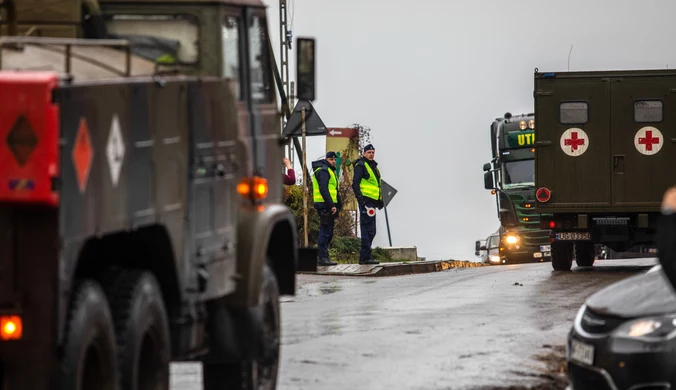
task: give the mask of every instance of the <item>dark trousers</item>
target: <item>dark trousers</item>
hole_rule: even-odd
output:
[[[368,260],[372,260],[371,250],[371,246],[374,239],[376,235],[376,216],[370,217],[368,216],[364,208],[364,212],[360,213],[361,244],[360,257],[360,261]]]
[[[324,210],[320,209],[318,212],[320,219],[320,224],[318,242],[318,255],[319,259],[329,259],[328,247],[332,240],[334,232],[335,214],[331,214],[331,210]]]

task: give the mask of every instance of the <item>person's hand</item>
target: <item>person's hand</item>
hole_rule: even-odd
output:
[[[333,207],[331,208],[332,214],[335,214],[337,212],[337,208],[335,207]]]
[[[676,186],[668,189],[664,194],[662,202],[662,208],[663,210],[668,209],[673,211],[676,212]]]
[[[283,163],[287,169],[291,169],[292,167],[289,159],[285,157],[284,159],[283,157]]]

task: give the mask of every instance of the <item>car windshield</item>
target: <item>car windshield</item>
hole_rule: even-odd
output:
[[[191,15],[107,15],[106,20],[106,27],[112,38],[127,39],[132,44],[132,53],[146,59],[164,64],[194,64],[198,62],[199,56],[199,28],[197,18]]]
[[[491,236],[488,241],[487,249],[490,249],[495,248],[498,246],[499,238],[498,236]]]
[[[532,159],[526,160],[507,162],[503,164],[502,179],[502,184],[505,189],[534,186],[534,160]]]

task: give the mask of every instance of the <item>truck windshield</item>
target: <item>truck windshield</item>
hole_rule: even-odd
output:
[[[111,38],[127,39],[130,43],[134,54],[149,60],[165,64],[194,64],[198,62],[199,56],[199,29],[197,17],[190,15],[118,15],[106,15],[106,26]]]
[[[532,159],[526,160],[507,162],[503,164],[502,181],[502,186],[506,189],[521,187],[534,186],[534,160]]]

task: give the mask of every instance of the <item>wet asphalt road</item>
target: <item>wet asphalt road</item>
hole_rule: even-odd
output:
[[[549,263],[483,267],[452,270],[436,273],[385,278],[343,278],[299,275],[298,296],[282,298],[282,349],[278,390],[332,389],[415,389],[424,390],[492,388],[536,384],[545,364],[536,357],[563,346],[575,315],[585,298],[607,285],[640,272],[644,272],[657,263],[656,259],[597,261],[594,268],[578,269],[574,266],[572,272],[554,274]],[[201,390],[199,364],[173,364],[172,369],[172,390]]]

